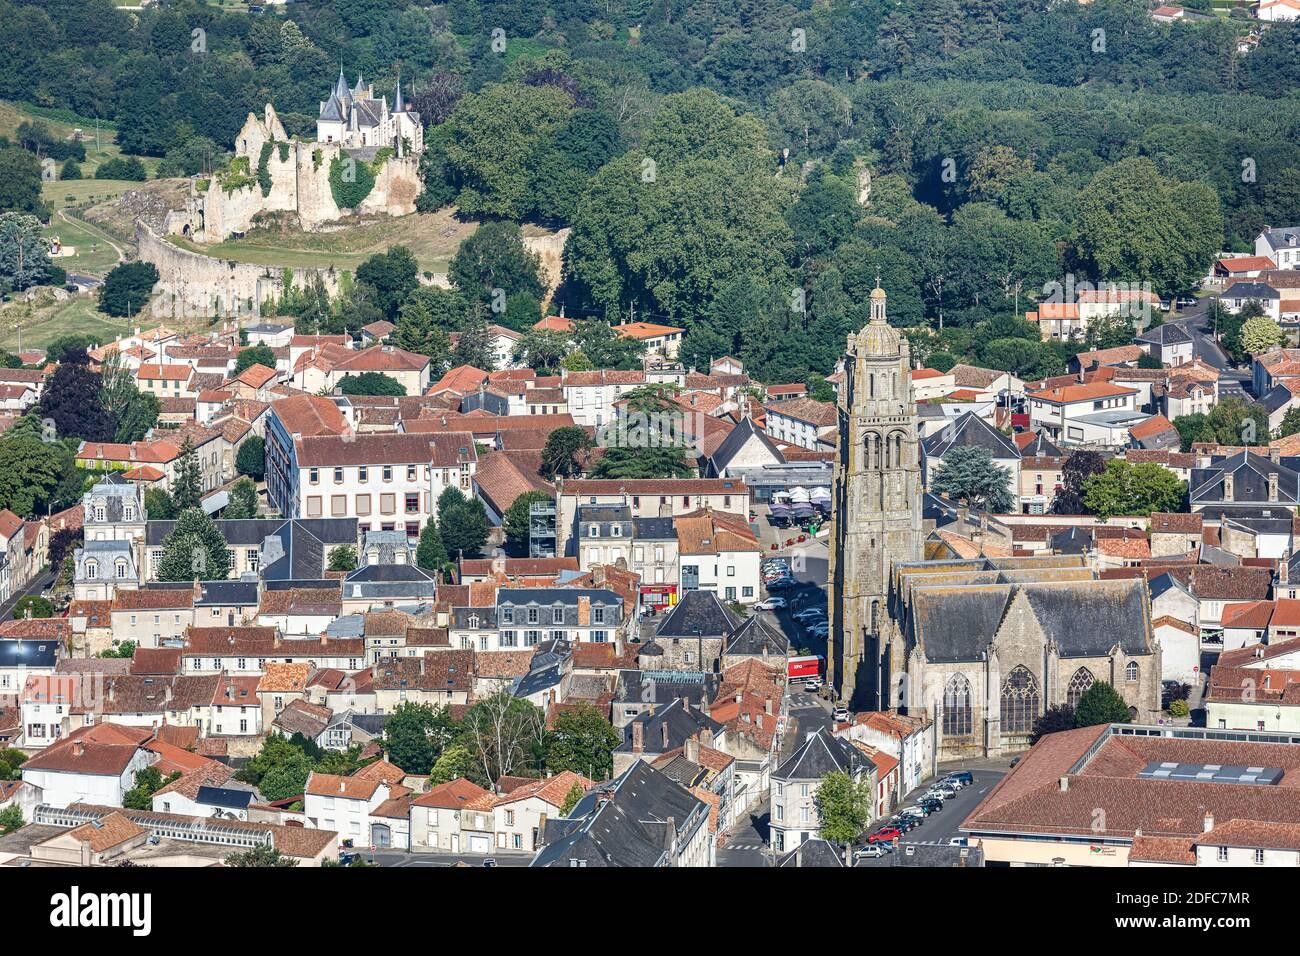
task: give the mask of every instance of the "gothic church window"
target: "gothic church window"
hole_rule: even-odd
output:
[[[1073,675],[1067,688],[1067,702],[1071,709],[1077,709],[1081,697],[1095,682],[1094,676],[1086,667],[1080,667]]]
[[[1125,679],[1129,682],[1136,682],[1139,677],[1139,667],[1137,663],[1131,661],[1126,665],[1125,672]]]
[[[1010,672],[1003,685],[1001,696],[1001,731],[1005,734],[1017,734],[1030,732],[1039,713],[1040,696],[1038,683],[1033,675],[1023,666],[1018,666]]]
[[[949,680],[945,689],[943,704],[943,732],[945,736],[958,736],[971,734],[973,724],[971,702],[971,687],[966,677],[960,674],[955,674]]]

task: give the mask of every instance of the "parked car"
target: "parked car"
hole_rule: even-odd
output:
[[[942,800],[928,797],[924,797],[919,801],[918,805],[927,811],[927,813],[933,813],[942,811],[944,804]]]
[[[355,852],[345,852],[347,851],[339,853],[338,861],[340,866],[349,866],[354,865],[359,858],[359,854]]]
[[[803,683],[804,691],[811,693],[820,690],[823,685],[823,681],[819,678],[810,678]]]
[[[917,820],[918,824],[931,812],[920,805],[908,807],[900,811],[899,817],[911,817]]]
[[[856,849],[854,853],[854,858],[880,858],[892,852],[892,847],[887,843],[876,842],[860,848]]]
[[[829,627],[825,622],[811,626],[808,630],[809,635],[816,638],[823,639],[827,638],[829,634]]]
[[[883,842],[891,842],[901,838],[902,834],[897,828],[891,827],[884,827],[879,830],[868,837],[868,843],[873,844]]]
[[[962,786],[968,786],[974,783],[973,774],[969,771],[955,771],[948,774],[947,779]]]
[[[777,578],[773,581],[767,582],[766,586],[769,591],[785,589],[792,587],[794,583],[792,579],[786,577],[782,578]]]
[[[834,722],[847,722],[851,717],[851,713],[847,707],[840,706],[833,709],[832,716]]]
[[[778,597],[769,597],[769,598],[754,605],[756,610],[774,611],[786,607],[786,602],[784,598]]]
[[[815,618],[820,618],[825,619],[827,615],[824,608],[815,606],[798,611],[792,615],[794,619],[801,622]]]
[[[948,846],[953,846],[964,847],[968,845],[967,837],[951,837],[948,842]]]

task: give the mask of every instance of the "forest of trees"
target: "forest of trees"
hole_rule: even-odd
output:
[[[112,122],[125,152],[163,157],[166,175],[190,174],[229,146],[246,115],[271,100],[291,133],[311,137],[318,105],[342,62],[387,94],[400,76],[428,126],[421,209],[455,203],[466,218],[573,227],[556,305],[572,317],[609,320],[628,315],[685,325],[687,361],[738,353],[759,377],[799,381],[829,370],[848,332],[864,324],[866,292],[880,276],[895,324],[933,329],[912,339],[919,356],[980,361],[1032,376],[1062,371],[1070,349],[1042,344],[1017,316],[1053,280],[1149,282],[1162,296],[1189,291],[1220,249],[1245,250],[1262,225],[1300,221],[1300,117],[1294,80],[1300,73],[1300,29],[1283,24],[1264,31],[1256,49],[1239,52],[1240,38],[1254,25],[1233,15],[1165,25],[1154,23],[1143,0],[1041,3],[1036,0],[632,0],[423,4],[409,0],[347,0],[289,5],[282,13],[227,12],[189,0],[125,12],[106,0],[0,0],[0,97]]]

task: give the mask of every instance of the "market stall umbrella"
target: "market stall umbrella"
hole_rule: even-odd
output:
[[[792,504],[805,503],[809,500],[810,495],[807,489],[800,486],[794,488],[789,491],[790,498]]]
[[[811,504],[805,503],[799,503],[794,505],[791,512],[793,516],[800,518],[814,516],[815,510]]]

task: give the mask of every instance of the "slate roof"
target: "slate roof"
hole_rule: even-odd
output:
[[[693,590],[684,593],[678,603],[663,619],[656,631],[656,637],[683,638],[700,636],[705,637],[720,637],[726,634],[734,634],[743,622],[741,618],[725,606],[713,591]]]
[[[845,866],[842,849],[821,838],[814,838],[804,842],[780,860],[777,867],[796,867],[841,868]]]
[[[1018,459],[1022,457],[1022,450],[1009,438],[972,412],[966,412],[948,426],[922,440],[922,450],[927,457],[942,457],[951,447],[980,447],[988,451],[992,457]]]
[[[758,616],[753,616],[742,623],[724,649],[723,654],[729,656],[762,656],[765,651],[768,656],[785,657],[789,652],[789,640],[783,632],[770,626]]]
[[[721,474],[728,466],[737,453],[751,440],[757,440],[778,463],[785,463],[785,458],[765,432],[757,427],[747,415],[731,430],[711,456],[711,465],[715,474]]]
[[[1212,459],[1209,467],[1193,469],[1189,487],[1192,504],[1211,502],[1227,505],[1272,503],[1269,499],[1269,475],[1277,474],[1277,501],[1287,504],[1300,503],[1300,474],[1293,468],[1297,460],[1289,458],[1277,463],[1268,458],[1249,451],[1243,451],[1230,456]],[[1224,500],[1223,478],[1229,474],[1233,476],[1233,494],[1231,503]]]
[[[978,661],[989,646],[1014,600],[1022,596],[1048,639],[1057,642],[1062,657],[1106,657],[1117,644],[1129,655],[1151,654],[1150,615],[1144,581],[1122,580],[1047,581],[949,586],[920,586],[913,592],[908,623],[930,662]]]
[[[665,706],[641,713],[623,729],[624,741],[614,751],[624,753],[633,752],[633,727],[639,725],[643,727],[643,753],[660,754],[683,746],[687,740],[706,729],[713,735],[720,735],[724,729],[723,725],[699,710],[692,708],[679,698]]]
[[[1136,341],[1164,346],[1170,346],[1188,344],[1192,342],[1191,336],[1180,326],[1172,323],[1165,323],[1136,336]]]
[[[681,697],[695,707],[700,707],[716,699],[722,680],[721,674],[679,671],[636,670],[627,669],[619,671],[613,701],[652,704],[664,704]]]
[[[829,729],[823,727],[809,736],[793,755],[776,769],[773,776],[781,780],[818,779],[831,772],[847,772],[854,774],[870,764],[868,758],[850,743],[832,734]]]
[[[666,848],[672,844],[674,834],[678,842],[687,840],[697,827],[707,825],[708,807],[704,802],[644,761],[636,761],[615,780],[591,789],[565,819],[546,820],[542,836],[544,845],[530,865],[537,867],[576,865],[618,867],[650,867],[667,865]]]

